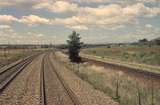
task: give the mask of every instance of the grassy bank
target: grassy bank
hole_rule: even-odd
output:
[[[85,49],[82,51],[85,55],[86,54],[97,56],[104,58],[107,58],[119,60],[128,62],[141,63],[152,65],[158,65],[159,67],[160,63],[160,46],[155,46],[151,47],[145,46],[114,46],[110,48],[106,47],[102,47],[92,48]]]
[[[103,92],[107,95],[111,97],[116,101],[117,101],[122,105],[153,105],[159,105],[160,101],[160,83],[156,83],[152,82],[152,79],[146,80],[137,78],[133,78],[127,75],[122,72],[120,72],[109,69],[104,68],[100,66],[90,65],[86,63],[87,64],[80,64],[79,66],[75,64],[69,63],[67,59],[63,54],[61,57],[62,62],[64,62],[65,66],[71,70],[78,76],[82,79],[86,81],[91,84],[94,88]]]
[[[40,50],[34,50],[28,49],[30,50],[18,49],[8,49],[4,51],[4,49],[0,49],[0,67],[2,67],[13,62],[17,60],[25,57],[29,55],[38,51]]]

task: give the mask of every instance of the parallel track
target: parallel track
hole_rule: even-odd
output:
[[[32,60],[38,55],[35,55],[28,57],[25,59],[12,66],[8,68],[3,70],[3,71],[0,72],[0,93],[4,90],[7,85],[20,73],[28,64],[32,62]]]
[[[51,59],[50,61],[49,55],[47,55],[43,57],[47,57],[48,60],[51,67],[53,71],[56,75],[61,84],[64,89],[66,93],[74,104],[75,105],[82,105],[78,99],[78,98],[73,91],[72,91],[64,80],[58,72],[53,65]],[[45,91],[45,84],[44,80],[45,82],[44,77],[44,59],[46,58],[43,58],[42,64],[41,69],[42,67],[41,72],[41,80],[40,78],[41,82],[40,81],[41,85],[40,84],[41,88],[41,105],[47,105],[46,102],[47,104],[46,100]]]
[[[133,74],[138,75],[149,77],[156,79],[158,79],[159,81],[160,77],[160,74],[148,71],[143,70],[141,69],[137,69],[125,66],[121,65],[119,65],[111,63],[103,62],[98,60],[86,58],[82,57],[83,60],[89,62],[93,64],[101,65],[102,66],[112,68],[113,70],[117,70],[124,71],[124,72]]]

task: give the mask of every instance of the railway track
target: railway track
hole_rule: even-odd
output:
[[[45,55],[42,60],[41,65],[40,78],[40,101],[41,105],[46,105],[46,99],[45,90],[45,86],[44,73],[44,60],[46,55]]]
[[[29,63],[31,63],[34,58],[38,56],[39,55],[33,55],[29,57],[28,57],[23,60],[22,60],[19,62],[7,68],[0,71],[0,93],[4,90],[7,85],[20,73]]]
[[[127,66],[115,64],[114,63],[104,62],[99,60],[93,59],[83,56],[81,56],[82,60],[82,61],[92,63],[90,64],[94,64],[102,66],[113,69],[114,70],[122,71],[130,75],[133,75],[131,74],[136,75],[137,75],[141,77],[142,76],[143,76],[155,79],[159,81],[160,79],[160,73],[157,73],[145,70],[133,68]],[[66,52],[64,51],[61,52],[64,54],[66,54]]]
[[[49,54],[45,55],[47,56],[44,56],[42,63],[41,70],[41,80],[40,78],[41,82],[40,81],[41,85],[41,105],[47,105],[46,94],[45,76],[44,74],[46,71],[47,70],[44,65],[45,65],[45,59],[49,60],[48,61],[48,64],[52,70],[52,73],[56,74],[54,75],[56,76],[52,75],[57,78],[64,90],[65,94],[67,94],[70,100],[73,104],[74,105],[82,105],[79,101],[77,97],[74,93],[69,87],[61,76],[58,72],[54,67],[52,63],[50,57],[49,59]],[[60,105],[66,105],[65,103],[62,104],[62,102]],[[60,96],[56,96],[59,98],[60,98]]]
[[[148,71],[147,71],[140,69],[133,68],[121,65],[118,65],[113,63],[109,63],[93,59],[82,57],[83,60],[88,62],[92,64],[100,65],[105,67],[110,68],[113,70],[117,70],[122,71],[128,74],[141,76],[150,77],[155,79],[160,80],[160,73],[156,73]]]

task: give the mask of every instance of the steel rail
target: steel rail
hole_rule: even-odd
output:
[[[50,58],[49,57],[48,55],[47,58],[48,56],[48,60],[54,73],[55,73],[60,82],[68,95],[74,104],[75,105],[82,105],[79,100],[75,93],[73,92],[65,81],[59,73],[55,68]]]

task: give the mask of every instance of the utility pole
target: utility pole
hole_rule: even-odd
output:
[[[7,50],[7,66],[9,63],[9,51],[10,45],[9,47],[9,43],[8,41]]]
[[[8,48],[4,47],[3,50],[4,59],[7,61],[7,57],[6,50]]]

